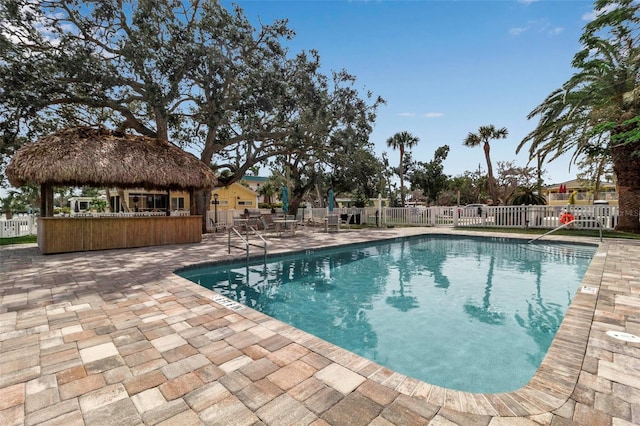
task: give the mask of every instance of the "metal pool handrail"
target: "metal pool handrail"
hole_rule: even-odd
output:
[[[263,248],[265,258],[267,254],[267,242],[259,232],[255,228],[251,226],[246,226],[246,238],[234,227],[229,228],[228,235],[228,253],[231,254],[231,247],[242,249],[246,250],[246,256],[248,260],[250,252],[249,246]],[[251,229],[255,235],[259,237],[262,241],[263,245],[256,244],[249,241],[249,229]],[[236,234],[240,238],[244,244],[244,246],[231,245],[231,240],[232,232]]]
[[[558,230],[566,227],[576,222],[588,222],[597,223],[599,231],[600,242],[602,242],[602,231],[603,225],[596,219],[575,219],[559,226],[544,234],[533,239],[528,241],[528,243],[532,243],[540,239],[545,236],[549,235],[554,232]]]

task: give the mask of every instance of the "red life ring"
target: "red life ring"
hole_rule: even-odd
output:
[[[568,213],[563,213],[560,217],[560,221],[562,224],[566,224],[571,222],[574,221],[575,217],[570,213],[566,212]]]

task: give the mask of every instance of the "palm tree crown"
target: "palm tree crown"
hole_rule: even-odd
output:
[[[640,143],[630,134],[638,129],[638,118],[640,114],[640,34],[640,3],[634,0],[597,0],[595,4],[596,18],[586,25],[580,41],[584,47],[574,57],[572,65],[577,71],[561,88],[554,91],[537,107],[530,113],[528,119],[539,117],[538,126],[522,140],[516,152],[529,144],[529,158],[539,156],[552,160],[565,153],[573,153],[572,162],[577,162],[582,157],[589,159],[604,155],[611,156],[618,183],[620,216],[615,229],[640,233],[640,169],[637,164],[637,153],[640,149]]]
[[[481,126],[476,134],[470,132],[463,142],[464,145],[468,147],[474,147],[482,144],[484,151],[487,164],[487,170],[489,190],[492,201],[494,205],[498,205],[498,199],[495,184],[495,179],[493,175],[493,170],[490,158],[490,146],[489,141],[493,139],[505,139],[508,135],[508,131],[505,127],[498,129],[493,125],[489,125],[485,126]]]
[[[406,131],[402,131],[389,138],[387,141],[387,146],[394,149],[398,149],[400,154],[399,174],[400,180],[401,202],[402,207],[405,207],[404,184],[404,158],[405,148],[409,148],[409,149],[418,144],[419,139]]]

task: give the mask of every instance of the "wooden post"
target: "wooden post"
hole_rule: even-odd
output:
[[[195,188],[190,188],[189,192],[190,198],[189,208],[190,212],[191,215],[195,215],[197,214],[196,207],[196,202],[195,198],[196,194]]]
[[[46,194],[46,190],[47,184],[43,183],[40,187],[40,217],[46,217],[46,201],[47,199]]]
[[[53,196],[53,186],[48,183],[43,183],[41,186],[41,190],[40,217],[54,217]]]
[[[53,186],[51,185],[47,185],[47,217],[53,217],[54,215],[54,195]]]

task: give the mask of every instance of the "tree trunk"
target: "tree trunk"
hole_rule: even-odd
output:
[[[299,195],[294,195],[290,200],[289,205],[289,209],[288,214],[296,216],[302,200],[302,197]]]
[[[41,196],[41,202],[40,204],[41,208],[40,217],[54,217],[53,194],[53,186],[48,183],[43,183],[40,190]]]
[[[131,211],[128,205],[128,200],[129,199],[125,198],[125,194],[124,189],[120,188],[117,188],[117,193],[120,200],[120,210],[124,212],[129,212]]]
[[[200,190],[195,192],[195,201],[197,214],[202,215],[202,232],[203,234],[207,233],[207,212],[209,209],[211,194],[211,190]]]
[[[497,205],[498,203],[493,172],[492,164],[490,158],[490,147],[489,143],[485,142],[483,147],[487,164],[488,186],[493,205]]]
[[[105,191],[106,199],[107,203],[106,208],[108,212],[113,213],[111,210],[110,206],[111,198],[109,188],[107,185],[105,188]],[[62,208],[62,204],[61,202],[61,206]]]
[[[403,162],[404,152],[404,148],[401,144],[400,149],[400,164],[399,169],[400,187],[401,203],[401,207],[405,208],[405,203],[404,182],[404,166]]]
[[[638,149],[638,144],[631,143],[626,145],[617,145],[612,148],[613,167],[618,181],[619,211],[618,222],[615,228],[617,231],[635,233],[640,234],[640,174],[639,159],[632,154]]]

